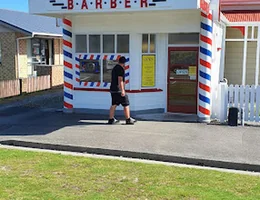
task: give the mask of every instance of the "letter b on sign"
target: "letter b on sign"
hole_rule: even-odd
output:
[[[68,0],[68,10],[72,10],[74,8],[74,4],[73,0]]]
[[[117,0],[111,0],[111,8],[116,8],[117,6]]]

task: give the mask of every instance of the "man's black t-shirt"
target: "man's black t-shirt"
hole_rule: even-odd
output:
[[[113,93],[117,93],[121,92],[119,87],[118,78],[119,77],[123,77],[123,82],[125,82],[125,71],[122,66],[118,65],[116,65],[113,69],[112,71],[110,91]]]

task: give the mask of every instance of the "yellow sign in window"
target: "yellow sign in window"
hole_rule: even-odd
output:
[[[155,85],[155,64],[156,60],[155,59],[155,55],[143,55],[142,58],[142,87],[154,87]]]
[[[191,80],[196,80],[197,74],[197,67],[195,66],[189,66],[189,75]]]

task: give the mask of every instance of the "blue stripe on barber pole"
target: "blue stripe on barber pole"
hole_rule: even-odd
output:
[[[72,37],[72,33],[70,31],[63,29],[63,34],[69,37]]]
[[[208,80],[211,81],[211,76],[208,74],[201,71],[200,72],[200,76],[203,77],[203,78]]]
[[[68,52],[65,50],[63,51],[64,55],[65,56],[71,58],[72,58],[72,53]]]
[[[64,96],[72,100],[73,100],[73,95],[68,93],[64,91]]]
[[[201,53],[210,57],[212,57],[212,52],[211,51],[206,49],[202,47],[200,47],[200,51]]]
[[[210,104],[210,99],[200,94],[199,95],[199,99],[204,102]]]
[[[201,28],[212,33],[212,27],[206,24],[202,23],[201,24]]]
[[[110,58],[110,60],[114,60],[114,55],[111,55]]]

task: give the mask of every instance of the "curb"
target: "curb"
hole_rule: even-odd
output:
[[[110,156],[120,157],[133,158],[149,160],[165,162],[182,164],[200,166],[207,167],[211,167],[235,170],[247,171],[254,172],[260,172],[260,165],[247,164],[243,163],[224,162],[224,161],[211,160],[191,158],[175,156],[155,154],[146,153],[138,152],[124,151],[108,149],[93,148],[65,145],[61,145],[41,143],[21,141],[15,140],[8,140],[4,141],[0,141],[0,144],[4,145],[24,147],[43,149],[60,151],[64,151],[82,153]]]

